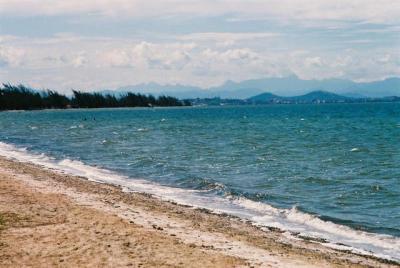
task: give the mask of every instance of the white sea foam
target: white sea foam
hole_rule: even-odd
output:
[[[152,194],[162,199],[196,207],[206,208],[218,213],[226,213],[250,220],[255,224],[261,226],[275,227],[305,236],[321,238],[327,241],[326,245],[338,249],[345,249],[364,254],[372,254],[379,257],[400,261],[400,238],[387,235],[370,233],[353,229],[349,227],[322,220],[316,216],[299,211],[295,208],[289,209],[279,209],[264,203],[256,202],[245,198],[229,197],[221,198],[205,191],[189,190],[164,186],[144,180],[129,178],[108,170],[87,165],[79,161],[67,159],[59,161],[42,154],[32,153],[23,148],[18,148],[12,145],[0,142],[0,155],[15,160],[37,164],[56,171],[81,176],[94,181],[119,185],[127,191],[144,192]]]

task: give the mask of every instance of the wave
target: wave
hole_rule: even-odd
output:
[[[291,209],[279,209],[265,203],[253,201],[244,197],[227,196],[221,197],[216,195],[214,189],[208,190],[194,190],[170,187],[157,184],[146,180],[130,178],[102,168],[91,166],[79,161],[68,159],[57,160],[46,155],[31,152],[24,148],[19,148],[13,145],[0,142],[0,156],[23,162],[27,162],[39,165],[45,168],[68,174],[84,177],[90,180],[102,183],[109,183],[122,186],[125,191],[149,193],[161,199],[195,207],[208,209],[218,213],[225,213],[246,219],[261,227],[273,227],[286,231],[286,234],[291,236],[316,238],[329,247],[346,250],[350,250],[357,253],[373,255],[377,257],[393,260],[400,261],[400,238],[382,234],[371,233],[323,220],[315,215],[302,212],[295,207]]]

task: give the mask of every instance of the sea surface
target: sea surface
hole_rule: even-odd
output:
[[[273,226],[296,233],[323,238],[333,247],[348,247],[359,252],[369,252],[382,257],[400,260],[400,103],[377,103],[373,104],[281,105],[259,106],[168,108],[94,109],[27,111],[0,112],[0,155],[6,156],[85,176],[91,179],[124,185],[127,190],[149,192],[162,198],[228,213],[252,220],[256,224],[263,226]]]

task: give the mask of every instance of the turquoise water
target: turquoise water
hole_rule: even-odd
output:
[[[241,197],[282,209],[290,209],[294,207],[299,211],[318,216],[322,220],[349,226],[354,229],[400,237],[400,104],[396,103],[372,104],[289,105],[200,108],[127,109],[68,110],[54,110],[23,112],[0,112],[0,141],[20,148],[25,147],[30,153],[43,153],[57,160],[68,159],[77,160],[88,165],[104,168],[133,179],[140,178],[162,185],[194,190],[209,195],[232,199]]]

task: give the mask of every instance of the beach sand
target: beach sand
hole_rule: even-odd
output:
[[[72,176],[45,169],[35,165],[0,158],[0,267],[54,267],[183,267],[400,267],[395,263],[372,257],[334,250],[314,241],[289,238],[283,231],[271,228],[266,231],[238,218],[227,215],[218,215],[203,209],[197,209],[164,201],[144,193],[127,193],[117,186],[92,182],[80,177]]]

